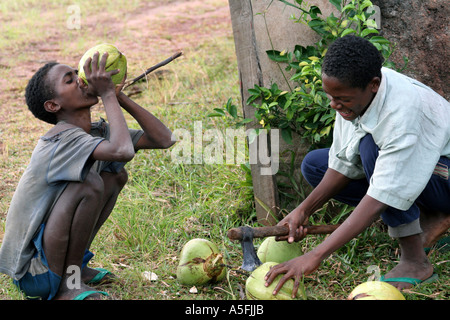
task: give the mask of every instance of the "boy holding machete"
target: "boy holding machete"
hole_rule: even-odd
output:
[[[308,217],[331,198],[356,207],[342,225],[314,249],[301,256],[273,267],[266,275],[267,286],[279,275],[284,274],[274,291],[275,295],[288,279],[294,279],[293,297],[297,291],[300,278],[315,271],[324,259],[366,229],[380,216],[388,226],[390,235],[398,239],[401,251],[400,263],[380,279],[389,282],[400,289],[434,279],[433,267],[423,249],[432,245],[450,228],[450,184],[449,177],[450,155],[450,103],[428,87],[417,81],[382,66],[383,59],[377,49],[367,40],[354,36],[346,36],[335,41],[328,49],[322,67],[323,88],[331,101],[329,106],[337,111],[332,147],[328,149],[321,149],[310,152],[302,162],[302,172],[306,180],[315,188],[305,200],[278,224],[289,226],[289,235],[276,240],[299,241],[306,235],[308,229],[301,226],[308,222]]]
[[[14,194],[7,217],[5,235],[0,250],[0,271],[10,276],[27,297],[46,299],[79,300],[89,298],[97,299],[106,293],[92,289],[88,284],[93,284],[113,276],[106,271],[93,269],[86,266],[93,255],[89,250],[93,239],[114,208],[118,195],[127,181],[127,174],[123,166],[133,158],[137,150],[146,149],[169,148],[173,143],[170,130],[154,116],[129,98],[121,91],[123,83],[116,88],[110,77],[119,71],[105,71],[107,53],[100,58],[98,52],[83,65],[89,86],[77,77],[77,70],[63,64],[49,63],[38,70],[29,82],[26,91],[26,101],[31,112],[39,119],[55,125],[39,141],[33,153],[29,164]],[[97,123],[91,123],[90,108],[98,102],[98,97],[102,98],[109,124],[103,120]],[[142,130],[128,129],[121,107],[126,111],[140,124]],[[79,270],[78,286],[72,277]]]

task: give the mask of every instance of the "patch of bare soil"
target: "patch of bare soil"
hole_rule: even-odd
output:
[[[98,39],[113,38],[119,37],[114,43],[122,50],[130,53],[144,51],[149,55],[158,55],[165,52],[170,55],[176,51],[182,51],[186,48],[216,37],[231,34],[231,23],[228,0],[215,1],[223,5],[211,4],[206,1],[191,1],[163,1],[159,3],[149,2],[130,12],[126,12],[122,17],[113,17],[108,13],[96,13],[81,19],[80,38],[83,34],[98,35]],[[37,63],[61,59],[61,49],[59,45],[67,30],[56,30],[44,41],[30,42],[23,50],[34,53],[34,59],[25,63],[24,67],[18,68],[14,71],[18,77],[28,77],[36,71]],[[66,57],[63,59],[77,61],[84,52],[73,52],[71,57]],[[8,60],[8,56],[2,58],[3,63]],[[0,64],[0,68],[8,66]]]
[[[231,19],[227,0],[205,1],[177,0],[179,1],[159,1],[145,2],[136,9],[125,13],[119,17],[112,17],[109,12],[83,13],[80,30],[69,32],[79,32],[79,38],[88,33],[90,38],[104,39],[110,37],[115,39],[114,44],[127,55],[131,55],[131,63],[136,62],[140,55],[169,57],[176,52],[185,50],[198,44],[218,36],[231,35]],[[48,37],[42,40],[28,42],[23,47],[2,52],[0,59],[0,68],[7,69],[11,79],[18,79],[23,86],[22,80],[26,81],[44,64],[49,61],[56,61],[75,66],[84,52],[79,52],[78,48],[71,51],[70,45],[63,41],[69,30],[55,27],[54,30],[47,30]],[[11,87],[9,80],[0,78],[0,100],[3,106],[10,104],[13,99],[16,103],[23,100],[23,88]],[[11,68],[11,63],[22,52],[27,52],[34,59],[24,61]],[[8,117],[5,113],[0,111],[0,124]],[[51,13],[45,13],[44,19],[51,17]],[[61,42],[70,47],[61,48]],[[87,49],[91,44],[86,44]],[[77,44],[73,44],[74,49]]]

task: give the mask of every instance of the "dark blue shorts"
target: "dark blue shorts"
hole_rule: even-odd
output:
[[[450,214],[450,182],[448,176],[448,169],[450,166],[450,159],[442,156],[439,160],[435,172],[430,178],[429,182],[423,191],[412,206],[408,210],[404,211],[389,207],[381,216],[384,222],[389,226],[394,228],[400,225],[409,223],[419,218],[420,212],[418,204],[433,211],[438,211]],[[348,186],[333,198],[339,201],[356,207],[365,195],[369,186],[369,182],[374,170],[376,160],[378,156],[378,147],[374,142],[371,135],[367,134],[361,141],[360,146],[360,153],[366,177],[358,180],[352,180]],[[319,184],[328,168],[328,159],[329,149],[319,149],[311,152],[306,155],[302,163],[301,169],[304,177],[308,183],[315,187]]]
[[[23,292],[28,299],[37,299],[50,300],[55,296],[59,289],[61,277],[50,270],[42,245],[42,241],[45,225],[42,224],[37,235],[33,240],[36,251],[34,255],[28,272],[19,280],[13,280],[14,284]],[[91,252],[86,250],[83,260],[82,268],[87,265],[90,259],[94,256]]]

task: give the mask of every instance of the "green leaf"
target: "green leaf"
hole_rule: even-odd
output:
[[[292,119],[294,115],[294,111],[292,109],[288,109],[290,110],[287,110],[286,114],[286,118],[288,121],[292,120]]]
[[[364,21],[366,21],[366,16],[363,14],[357,14],[356,16],[359,20]]]
[[[320,141],[321,137],[320,133],[315,133],[313,137],[316,142]]]
[[[364,0],[362,4],[360,5],[359,10],[361,10],[361,11],[368,7],[372,6],[372,2],[368,0]]]
[[[351,33],[356,33],[356,30],[352,29],[346,29],[341,33],[341,37],[343,37]]]
[[[334,117],[333,116],[332,114],[326,113],[328,114],[324,114],[321,118],[320,121],[323,122],[330,118]]]
[[[336,7],[338,11],[341,11],[341,0],[329,0],[330,3]]]
[[[317,18],[317,15],[321,15],[322,13],[319,7],[315,6],[311,6],[310,9],[309,13],[312,19],[313,17],[313,19]]]
[[[292,101],[293,100],[288,100],[283,107],[284,111],[285,110],[291,105]]]
[[[254,101],[260,97],[256,95],[252,95],[247,99],[246,104],[249,105]]]
[[[297,73],[293,75],[290,79],[291,81],[295,81],[300,79],[304,76],[300,73]]]
[[[314,102],[320,105],[322,104],[322,99],[321,95],[317,94],[314,96]]]
[[[223,115],[224,114],[216,113],[211,113],[206,116],[208,117],[222,117]]]
[[[325,23],[323,20],[317,19],[315,19],[308,22],[308,26],[315,31],[319,33],[323,33],[325,31],[324,28]]]
[[[222,114],[220,115],[225,116],[226,115],[224,111],[225,110],[223,110],[219,108],[214,108],[213,110],[217,112],[215,113]]]
[[[270,89],[272,92],[277,93],[275,92],[279,91],[279,89],[277,83],[273,83]]]
[[[313,119],[313,122],[317,122],[318,118],[319,120],[320,114],[321,113],[316,113]]]
[[[376,43],[379,44],[390,44],[390,41],[381,36],[374,36],[368,40],[374,44]]]
[[[288,62],[289,60],[287,55],[280,55],[280,51],[274,50],[267,50],[266,52],[269,58],[274,61],[279,62]]]
[[[320,135],[322,136],[327,135],[329,134],[331,130],[331,126],[328,126],[324,128],[320,131]]]
[[[348,10],[353,10],[355,9],[355,5],[351,3],[347,5],[342,9],[341,13],[342,12],[344,12]]]
[[[261,90],[257,89],[250,88],[249,90],[248,88],[248,92],[252,94],[253,95],[259,95],[261,94]]]
[[[361,37],[365,37],[370,34],[374,33],[378,34],[379,33],[378,30],[369,28],[365,29],[361,32]]]
[[[378,27],[376,21],[372,19],[368,19],[364,24],[368,28],[376,29]]]
[[[243,119],[242,121],[236,123],[236,127],[238,127],[238,128],[243,126],[248,123],[252,122],[255,119],[249,118],[245,118],[247,119]]]
[[[377,43],[373,43],[374,46],[380,51],[382,49],[381,45]]]
[[[235,105],[231,104],[232,105],[227,106],[227,110],[230,115],[234,118],[237,118],[237,107]]]

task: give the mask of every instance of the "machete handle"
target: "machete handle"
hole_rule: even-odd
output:
[[[259,227],[250,228],[253,234],[253,238],[264,238],[270,236],[287,236],[289,233],[289,229],[287,225]],[[330,234],[339,227],[339,224],[335,225],[308,225],[304,226],[307,230],[307,234]],[[232,240],[242,240],[243,236],[243,227],[239,227],[230,229],[227,234],[228,238]]]

